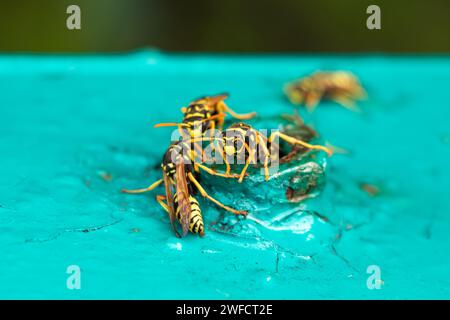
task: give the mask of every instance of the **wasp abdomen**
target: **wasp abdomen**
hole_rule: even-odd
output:
[[[198,201],[190,194],[189,199],[191,212],[190,216],[189,225],[189,231],[193,233],[198,234],[203,237],[204,233],[204,224],[203,219]],[[180,209],[178,205],[178,198],[176,193],[173,198],[174,202],[174,206],[177,219],[181,222],[181,216]]]

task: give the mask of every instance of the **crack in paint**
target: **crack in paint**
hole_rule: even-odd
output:
[[[425,226],[423,230],[423,234],[424,238],[428,240],[431,239],[432,233],[432,228],[433,228],[436,217],[436,212],[433,212],[433,213],[430,218],[428,222]]]
[[[116,220],[109,223],[104,224],[90,227],[74,228],[65,229],[50,236],[46,238],[36,238],[26,239],[25,242],[28,243],[41,243],[50,241],[58,239],[60,236],[66,233],[70,233],[79,232],[85,233],[97,231],[104,228],[114,225],[124,220],[122,219],[116,219]]]
[[[312,259],[313,255],[303,255],[293,250],[288,249],[281,246],[277,243],[274,241],[258,236],[245,236],[235,233],[220,230],[216,229],[217,230],[212,230],[220,234],[228,236],[235,237],[248,240],[250,239],[253,240],[258,243],[267,245],[266,246],[266,247],[274,249],[277,254],[282,253],[286,253],[290,254],[295,257],[298,258],[305,260],[308,260]]]

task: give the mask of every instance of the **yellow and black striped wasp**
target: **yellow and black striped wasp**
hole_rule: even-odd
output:
[[[199,138],[203,138],[206,131],[211,130],[212,133],[214,129],[222,130],[224,119],[227,113],[237,119],[243,120],[250,119],[256,116],[256,112],[241,114],[235,112],[223,101],[229,97],[228,93],[211,96],[205,96],[195,100],[188,105],[188,107],[183,107],[181,110],[184,114],[182,123],[161,123],[154,126],[157,127],[177,126],[180,132],[180,136],[186,141],[190,139]],[[194,171],[199,172],[199,168],[213,175],[221,176],[227,178],[234,177],[228,173],[224,174],[215,171],[201,164],[202,161],[195,161]],[[195,157],[204,159],[204,153],[197,140],[192,146],[193,153],[191,157],[191,161]]]
[[[180,123],[162,123],[155,125],[155,127],[174,126],[186,129],[191,137],[200,137],[204,134],[206,130],[213,130],[215,129],[222,130],[225,117],[227,113],[233,117],[240,120],[247,120],[256,116],[256,112],[253,112],[245,114],[239,114],[235,112],[223,101],[228,98],[229,94],[218,94],[220,95],[209,96],[205,96],[195,100],[186,107],[181,108],[183,115],[183,121]]]
[[[168,212],[171,225],[177,237],[185,236],[188,231],[204,236],[204,224],[199,205],[193,194],[199,192],[201,196],[211,201],[221,208],[238,215],[246,215],[247,211],[237,210],[223,204],[209,195],[197,180],[189,149],[192,143],[185,141],[179,141],[172,144],[164,154],[161,166],[162,170],[163,178],[158,180],[147,188],[131,190],[123,189],[121,192],[135,194],[147,192],[154,189],[162,183],[164,183],[165,189],[165,195],[156,195],[157,202]],[[177,229],[175,223],[176,220],[180,223],[182,230],[181,235]]]
[[[245,164],[239,176],[239,182],[241,182],[245,176],[249,165],[257,163],[257,153],[262,154],[265,179],[266,181],[270,179],[269,170],[269,161],[277,158],[277,153],[279,147],[274,140],[278,138],[292,145],[300,145],[309,149],[325,151],[330,156],[334,153],[331,149],[321,145],[314,145],[295,138],[279,131],[272,133],[268,138],[263,134],[248,124],[240,122],[232,125],[222,132],[220,136],[213,137],[213,142],[216,146],[215,150],[219,153],[226,166],[225,177],[233,176],[231,169],[229,158],[244,156],[245,160]],[[211,137],[204,137],[202,138],[194,138],[193,141],[210,141]]]

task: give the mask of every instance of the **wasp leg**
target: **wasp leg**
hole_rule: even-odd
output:
[[[253,158],[254,154],[253,149],[251,150],[247,143],[245,143],[245,148],[247,151],[249,156],[247,157],[245,165],[241,172],[239,176],[239,178],[238,182],[240,183],[243,181],[245,174],[246,176],[246,171]]]
[[[247,215],[247,212],[245,211],[236,210],[223,204],[209,195],[208,194],[203,188],[200,184],[191,173],[188,173],[188,177],[190,181],[194,184],[202,196],[213,202],[220,207],[237,215]]]
[[[368,95],[364,88],[360,86],[355,90],[355,94],[356,98],[361,99],[365,99],[369,96]]]
[[[221,141],[221,138],[212,136],[210,137],[206,137],[202,136],[204,137],[196,137],[183,140],[186,141],[184,142],[195,144],[199,142],[207,141],[211,143],[212,143],[217,140],[217,141]],[[201,149],[202,151],[202,161],[207,161],[207,158],[205,154],[205,150]],[[226,159],[223,155],[223,151],[222,150],[221,155],[226,163]],[[228,163],[227,166],[228,172],[229,170],[229,165]]]
[[[269,173],[268,162],[270,155],[270,153],[266,145],[267,141],[265,141],[261,134],[257,134],[258,138],[258,141],[261,146],[262,150],[264,154],[264,170],[265,180],[268,181],[270,177]]]
[[[305,100],[305,104],[308,111],[310,112],[314,111],[314,110],[322,97],[322,94],[317,92],[310,92],[306,95]]]
[[[229,161],[228,163],[227,154],[226,156],[225,152],[221,146],[219,152],[223,159],[223,162],[225,162],[225,165],[227,168],[225,171],[226,174],[230,174],[231,170],[231,167]]]
[[[224,110],[230,114],[233,117],[240,120],[247,120],[252,118],[256,116],[256,114],[258,113],[254,112],[243,114],[239,114],[234,111],[229,107],[222,101],[223,106]]]
[[[226,166],[226,170],[225,175],[228,177],[232,177],[232,174],[230,174],[231,170],[231,167],[229,161],[228,161],[224,151],[221,143],[219,143],[216,145],[211,144],[212,147],[215,153],[217,152],[221,157]],[[204,157],[203,162],[212,161],[216,160],[214,159],[209,159],[206,157]],[[215,164],[223,164],[221,163],[215,162],[217,163]]]
[[[240,174],[240,177],[238,182],[240,183],[243,181],[244,177],[248,175],[246,172],[250,163],[256,164],[257,162],[256,154],[256,150],[255,148],[251,148],[246,142],[244,145],[244,146],[249,155],[247,159],[244,167]],[[255,146],[258,145],[258,141]]]
[[[246,163],[239,176],[239,178],[238,182],[240,183],[242,182],[244,177],[246,173],[246,171],[250,163],[250,157],[248,157],[246,161]]]
[[[310,149],[314,149],[321,150],[325,152],[330,156],[334,153],[333,152],[332,150],[326,147],[319,145],[313,145],[287,135],[280,132],[276,132],[271,134],[270,138],[268,140],[270,143],[277,136],[282,139],[291,144],[297,144],[301,145]]]
[[[162,195],[157,195],[156,198],[157,201],[167,213],[170,213],[168,205],[164,202],[166,200],[166,196]]]
[[[190,158],[193,163],[199,162],[196,160],[204,161],[204,160],[206,157],[203,149],[202,146],[197,143],[193,143],[194,147],[193,154],[190,155]],[[198,170],[196,167],[196,172],[198,172]]]
[[[225,174],[229,175],[231,171],[231,167],[226,155],[223,148],[221,144],[219,143],[217,150],[221,156],[226,166],[226,170]]]
[[[162,195],[157,195],[156,198],[157,201],[161,206],[169,215],[169,217],[171,216],[170,211],[170,209],[167,203],[166,203],[163,201],[167,199],[166,196]],[[181,238],[181,236],[176,229],[174,225],[172,225],[175,235],[177,238]]]
[[[240,175],[234,174],[226,174],[218,172],[203,165],[196,163],[195,166],[203,170],[211,175],[220,176],[220,177],[229,178],[240,178]]]
[[[187,139],[186,138],[185,142],[190,143],[196,143],[206,141],[212,143],[215,141],[219,141],[219,143],[221,142],[222,138],[213,136],[209,137],[198,137]],[[219,151],[227,167],[227,171],[226,174],[229,174],[230,170],[230,166],[227,160],[222,147],[221,146]],[[202,156],[203,161],[207,161],[205,160],[207,159],[203,149]]]
[[[361,112],[361,111],[356,105],[352,99],[347,96],[336,96],[331,99],[334,100],[334,101],[342,106],[347,109],[354,112]]]
[[[130,190],[128,189],[122,189],[123,194],[124,193],[135,194],[144,193],[152,190],[162,183],[163,181],[163,179],[160,179],[158,180],[148,187],[146,188]]]

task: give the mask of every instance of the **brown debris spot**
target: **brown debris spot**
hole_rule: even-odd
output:
[[[113,177],[112,174],[104,171],[102,171],[98,173],[101,178],[105,181],[108,182],[112,181]]]
[[[286,197],[290,202],[294,196],[294,189],[290,187],[289,186],[286,190]]]
[[[311,197],[312,197],[312,195],[308,193],[311,191],[312,187],[310,186],[306,189],[308,190],[294,190],[293,188],[289,187],[287,187],[286,192],[286,196],[287,200],[291,202],[296,203],[302,202],[302,201]]]
[[[369,195],[369,196],[374,197],[379,195],[381,191],[379,187],[373,184],[365,183],[361,183],[360,186],[361,189]]]

